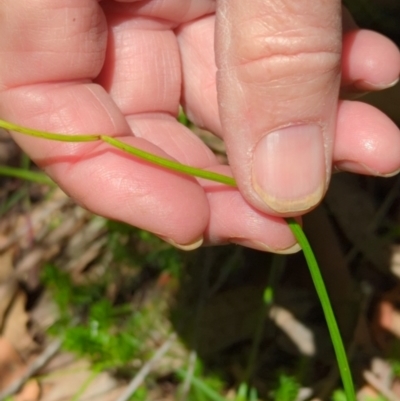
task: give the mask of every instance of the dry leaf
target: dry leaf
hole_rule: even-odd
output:
[[[17,282],[14,276],[13,261],[13,251],[9,250],[10,251],[5,252],[0,255],[0,327],[3,327],[4,316],[9,307],[12,300],[17,290]]]
[[[13,299],[18,288],[18,286],[16,280],[9,280],[11,281],[0,284],[0,327],[3,327],[5,315]]]
[[[26,301],[26,294],[20,290],[15,297],[10,307],[6,317],[3,329],[3,337],[7,339],[15,348],[20,354],[26,354],[34,348],[35,348],[35,344],[32,339],[27,329],[27,325],[29,318],[25,309]]]
[[[13,274],[14,269],[13,268],[13,251],[10,250],[1,254],[0,255],[0,283],[4,283],[3,282],[8,280]]]
[[[400,311],[394,306],[400,304],[400,284],[383,295],[381,300],[375,308],[372,329],[372,331],[375,341],[380,345],[381,349],[386,349],[389,345],[387,338],[393,335],[400,339]]]
[[[19,355],[10,341],[4,337],[0,337],[0,389],[3,390],[10,384],[22,374],[25,369],[24,365]]]
[[[390,271],[398,278],[400,278],[400,245],[395,245],[391,246],[390,268]]]
[[[25,373],[27,366],[22,360],[20,356],[9,340],[3,337],[0,337],[0,391],[4,390],[11,385]],[[22,389],[13,399],[16,401],[35,401],[39,399],[40,391],[40,387],[36,380],[30,380],[24,385]]]
[[[14,398],[15,401],[35,401],[39,399],[40,395],[40,387],[37,381],[32,379],[27,382],[22,389]]]
[[[41,400],[42,401],[55,401],[70,400],[93,375],[90,365],[87,361],[81,360],[72,363],[65,369],[59,372],[55,371],[51,376],[47,377],[42,380],[43,385],[47,390]],[[91,400],[102,401],[104,397],[108,397],[109,392],[116,390],[119,387],[117,381],[111,377],[108,373],[100,373],[95,377],[80,398],[81,401],[86,400]]]
[[[314,356],[316,351],[315,341],[313,332],[293,315],[293,314],[286,309],[275,305],[271,307],[269,316],[275,323],[294,343],[303,355]]]

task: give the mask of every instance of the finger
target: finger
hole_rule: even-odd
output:
[[[243,198],[237,188],[228,187],[221,184],[203,180],[199,180],[205,190],[210,206],[210,219],[209,224],[205,233],[205,243],[218,244],[234,243],[259,250],[283,254],[288,254],[298,252],[300,248],[295,239],[286,222],[282,218],[265,215],[248,204]],[[226,166],[220,166],[210,169],[220,173],[231,176],[230,168]]]
[[[163,150],[174,159],[184,164],[199,168],[207,168],[218,164],[217,158],[211,150],[191,131],[183,125],[178,123],[173,117],[160,113],[161,114],[151,114],[128,116],[127,120],[136,137],[142,138],[150,142]]]
[[[269,216],[258,211],[246,202],[237,188],[233,188],[205,180],[199,180],[206,194],[210,210],[209,222],[203,236],[205,245],[221,245],[229,243],[234,243],[260,250],[278,253],[291,253],[296,252],[300,249],[287,224],[282,218]],[[217,161],[215,157],[209,158],[200,156],[208,154],[204,150],[205,146],[201,141],[189,143],[185,127],[181,126],[182,141],[165,141],[164,136],[171,132],[173,138],[177,137],[176,121],[160,116],[151,118],[147,116],[137,116],[127,119],[132,124],[134,131],[139,133],[140,137],[146,138],[182,163],[197,163],[198,167],[206,168],[231,176],[230,169],[226,166],[217,166]],[[162,131],[164,135],[156,135],[156,133]]]
[[[103,69],[96,81],[105,88],[124,115],[152,112],[162,112],[172,115],[176,115],[178,111],[181,80],[181,72],[178,47],[169,21],[159,23],[152,19],[144,19],[127,11],[141,2],[119,6],[109,1],[105,5],[109,34],[108,46]]]
[[[0,48],[2,53],[2,63],[0,63],[0,90],[11,87],[41,83],[44,79],[48,82],[78,81],[83,79],[94,78],[101,70],[106,47],[107,33],[106,21],[94,0],[72,0],[66,1],[40,0],[34,1],[14,0],[2,1]]]
[[[361,102],[341,101],[338,109],[337,134],[334,149],[334,164],[338,170],[370,175],[385,176],[391,176],[398,173],[400,169],[400,132],[398,127],[385,115],[374,107]]]
[[[105,32],[101,32],[99,42],[94,35],[100,18],[95,15],[102,12],[97,2],[86,0],[67,1],[63,0],[29,2],[29,14],[25,13],[26,2],[12,2],[14,19],[6,18],[0,26],[0,37],[18,45],[15,50],[8,48],[4,40],[1,45],[7,47],[1,62],[14,66],[14,70],[5,70],[1,77],[0,110],[2,117],[24,125],[45,130],[69,133],[102,133],[121,137],[126,135],[126,141],[143,149],[169,157],[163,151],[142,139],[132,137],[126,120],[110,97],[100,86],[90,83],[94,70],[100,69],[104,60],[96,59],[90,61],[88,54],[104,54],[105,44],[101,39]],[[185,245],[198,244],[208,221],[209,211],[208,202],[203,190],[194,179],[172,173],[131,158],[106,146],[94,143],[80,144],[64,144],[14,135],[17,141],[61,186],[68,193],[80,203],[96,213],[149,230],[176,243]],[[18,56],[24,48],[33,61],[37,56],[41,61],[41,75],[32,69],[24,69],[25,62]],[[42,24],[39,30],[36,26],[31,35],[23,36],[14,26],[30,27],[39,16]],[[86,45],[80,48],[70,47],[77,25],[81,28],[79,41],[73,42],[78,47],[81,42]],[[58,63],[57,57],[63,56],[63,63]],[[16,71],[23,69],[25,73],[18,75]],[[57,66],[57,72],[51,72]]]
[[[165,1],[155,0],[103,0],[103,7],[107,12],[111,10],[118,12],[122,15],[128,13],[146,19],[151,17],[152,21],[148,21],[148,26],[161,26],[166,24],[169,26],[179,24],[196,19],[204,15],[214,12],[215,8],[215,0],[169,0]]]
[[[293,2],[283,1],[243,2],[239,0],[220,0],[218,4],[216,40],[218,74],[217,79],[221,119],[230,162],[241,191],[253,205],[262,210],[287,215],[294,215],[310,210],[320,201],[326,190],[330,175],[333,139],[335,130],[336,107],[340,78],[341,28],[340,1],[317,2],[306,0]]]
[[[214,51],[212,51],[214,44],[214,34],[215,16],[209,16],[181,25],[176,32],[181,53],[183,81],[183,104],[189,117],[196,125],[204,127],[220,137],[223,135],[219,117],[215,77],[216,71]],[[394,71],[398,71],[398,64],[397,60],[399,52],[390,40],[377,33],[371,31],[359,30],[348,13],[344,15],[344,46],[342,60],[342,82],[341,95],[345,97],[352,97],[373,89],[368,82],[373,83],[378,86],[387,85],[387,82],[393,81]],[[357,36],[357,40],[348,40]],[[386,84],[381,84],[384,79]],[[381,81],[380,85],[377,81]]]
[[[398,81],[400,73],[400,54],[399,50],[395,44],[387,38],[380,34],[372,31],[355,29],[344,34],[343,41],[342,76],[342,93],[349,93],[381,90],[395,85]]]
[[[162,7],[146,9],[147,7],[132,11],[133,4],[117,5],[113,3],[106,3],[107,18],[110,39],[103,70],[96,81],[104,87],[126,117],[135,135],[146,139],[165,150],[180,161],[198,167],[205,167],[216,164],[216,159],[210,150],[189,130],[182,126],[176,121],[180,100],[182,84],[180,54],[175,35],[172,29],[177,23],[170,19],[170,10]],[[176,0],[167,2],[170,8],[180,2]],[[190,7],[192,17],[197,17],[194,8]]]
[[[161,32],[141,31],[141,23],[128,17],[122,22],[120,16],[117,20],[114,14],[109,12],[108,19],[114,45],[107,55],[105,69],[98,80],[106,86],[112,96],[127,116],[127,120],[136,136],[150,141],[181,162],[204,168],[217,165],[217,160],[197,137],[190,133],[188,129],[179,124],[170,114],[172,110],[176,109],[178,100],[172,96],[154,100],[150,97],[147,104],[146,97],[153,93],[176,93],[172,87],[166,88],[175,82],[177,87],[180,87],[179,75],[163,69],[177,64],[169,58],[179,58],[172,36],[165,30]],[[245,202],[238,190],[220,185],[217,192],[212,183],[201,179],[210,207],[210,220],[204,235],[205,243],[211,245],[233,242],[259,249],[283,253],[296,252],[299,248],[287,225],[282,219],[267,216],[257,211]],[[148,69],[138,68],[134,65],[141,57]],[[159,78],[155,81],[154,77],[164,77],[169,74],[170,79],[165,81]],[[112,62],[112,69],[107,71],[108,57]],[[118,43],[128,43],[132,44],[118,49]],[[112,79],[105,78],[112,72]],[[212,55],[212,40],[209,47]],[[146,88],[153,88],[148,94]]]
[[[222,129],[219,116],[216,83],[216,77],[217,69],[215,63],[214,43],[215,25],[215,15],[210,15],[182,25],[176,30],[181,56],[183,81],[182,90],[182,104],[190,120],[198,126],[206,128],[218,136],[222,136]]]

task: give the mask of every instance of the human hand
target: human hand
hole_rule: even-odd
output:
[[[331,164],[352,171],[385,175],[400,169],[400,138],[398,129],[379,111],[357,102],[341,101],[336,113],[340,76],[340,1],[323,1],[318,8],[310,1],[297,1],[293,9],[283,8],[274,14],[269,1],[205,0],[98,1],[92,0],[5,0],[0,28],[0,50],[3,56],[0,68],[0,114],[2,118],[34,128],[63,133],[101,133],[119,137],[133,146],[195,166],[231,174],[229,167],[219,165],[212,152],[176,120],[179,103],[183,103],[191,119],[223,138],[227,145],[231,165],[241,191],[179,175],[131,158],[100,143],[57,143],[14,135],[17,142],[76,201],[96,213],[146,229],[185,249],[193,249],[202,243],[217,244],[232,242],[275,252],[291,252],[297,249],[293,236],[280,216],[300,214],[313,208],[323,195],[329,180]],[[400,60],[397,48],[382,36],[371,32],[354,31],[345,35],[342,68],[342,85],[348,90],[372,90],[390,85],[399,76]],[[273,150],[258,144],[263,134],[290,124],[313,123],[306,143],[296,134],[273,145]],[[217,5],[217,18],[218,102],[215,76],[214,45],[215,9]],[[269,156],[255,157],[257,147]],[[295,57],[284,57],[287,51]]]

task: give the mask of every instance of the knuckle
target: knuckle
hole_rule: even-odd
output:
[[[292,76],[294,80],[298,80],[300,73],[305,80],[310,79],[317,74],[330,73],[340,67],[341,51],[341,36],[334,24],[321,26],[317,24],[313,26],[300,24],[296,20],[283,22],[278,29],[272,27],[277,26],[276,21],[273,25],[268,18],[263,17],[242,22],[238,28],[233,33],[230,66],[226,67],[236,69],[240,80],[255,83],[267,80],[274,80],[287,79]]]

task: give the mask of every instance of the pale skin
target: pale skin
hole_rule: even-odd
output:
[[[398,128],[380,111],[357,101],[339,100],[339,90],[346,94],[382,89],[395,83],[400,74],[400,54],[395,45],[379,34],[356,29],[350,18],[346,17],[343,37],[340,1],[334,0],[160,0],[134,1],[90,0],[0,0],[0,117],[25,126],[61,133],[101,133],[119,138],[134,146],[183,163],[232,175],[236,178],[240,190],[173,173],[132,158],[102,143],[61,143],[14,135],[16,141],[74,200],[95,213],[148,230],[183,249],[193,249],[203,244],[239,243],[253,248],[282,253],[294,252],[299,248],[282,217],[300,215],[314,208],[323,198],[333,168],[364,174],[392,175],[400,169],[400,136]],[[212,131],[226,142],[231,167],[220,165],[211,151],[176,119],[180,102],[192,121]]]

